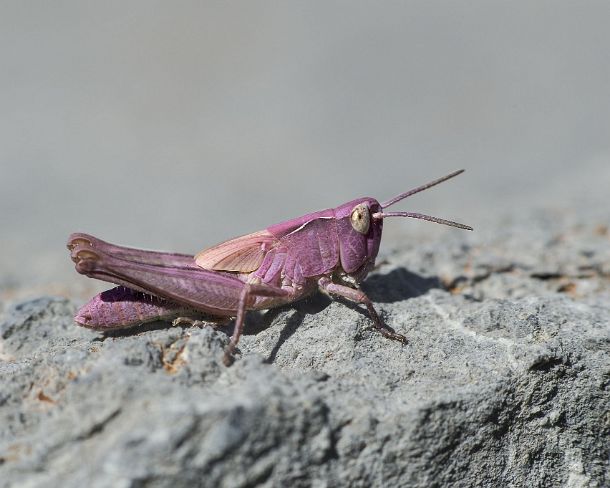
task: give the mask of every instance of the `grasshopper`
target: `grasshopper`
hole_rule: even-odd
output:
[[[469,230],[473,228],[456,222],[413,212],[385,212],[386,208],[410,196],[459,175],[460,170],[398,195],[383,203],[369,197],[359,198],[336,207],[312,213],[268,227],[263,230],[225,241],[193,255],[144,250],[113,245],[84,233],[71,234],[67,245],[78,273],[119,285],[94,297],[77,312],[74,319],[78,325],[104,331],[129,327],[156,320],[174,320],[174,326],[183,323],[202,325],[200,318],[218,322],[235,317],[234,330],[224,355],[224,364],[230,365],[243,330],[246,311],[267,309],[294,302],[318,290],[365,305],[376,329],[385,337],[405,343],[407,338],[383,324],[371,301],[358,286],[374,266],[380,244],[384,219],[390,217],[410,217]]]

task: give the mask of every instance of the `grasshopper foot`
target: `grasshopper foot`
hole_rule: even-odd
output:
[[[198,320],[192,319],[188,317],[178,317],[172,321],[172,326],[175,327],[183,325],[190,326],[194,326],[201,327],[205,325],[206,325],[205,322]]]
[[[200,327],[209,326],[215,329],[222,326],[226,325],[230,322],[230,318],[226,317],[211,318],[204,320],[192,319],[194,318],[180,316],[172,321],[172,326],[193,326]]]
[[[378,328],[378,331],[386,338],[400,342],[403,344],[407,344],[408,342],[407,338],[403,335],[389,330],[388,328]]]
[[[235,359],[232,352],[228,347],[225,351],[223,358],[223,364],[227,367],[229,367],[234,363]]]

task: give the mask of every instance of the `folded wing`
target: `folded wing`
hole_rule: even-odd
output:
[[[262,263],[266,253],[278,243],[278,239],[268,231],[264,230],[232,239],[203,250],[195,256],[195,261],[197,265],[204,269],[218,271],[249,273],[258,269]]]

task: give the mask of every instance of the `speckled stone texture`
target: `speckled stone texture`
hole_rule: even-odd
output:
[[[610,485],[610,233],[603,220],[578,221],[546,211],[521,220],[505,220],[485,232],[469,234],[453,230],[412,236],[383,244],[378,267],[363,286],[388,324],[410,339],[408,346],[386,340],[374,331],[363,309],[319,295],[290,307],[249,315],[240,357],[230,369],[222,366],[222,353],[232,326],[219,329],[173,327],[160,323],[107,337],[75,326],[71,320],[77,304],[66,298],[45,296],[6,307],[0,326],[0,486],[125,487],[237,487],[434,486],[601,487]]]

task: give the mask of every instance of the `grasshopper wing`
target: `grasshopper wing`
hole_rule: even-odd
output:
[[[262,263],[266,253],[276,245],[279,241],[275,236],[266,230],[263,230],[229,240],[206,249],[198,253],[195,257],[195,261],[198,266],[207,270],[249,273],[258,269]]]

